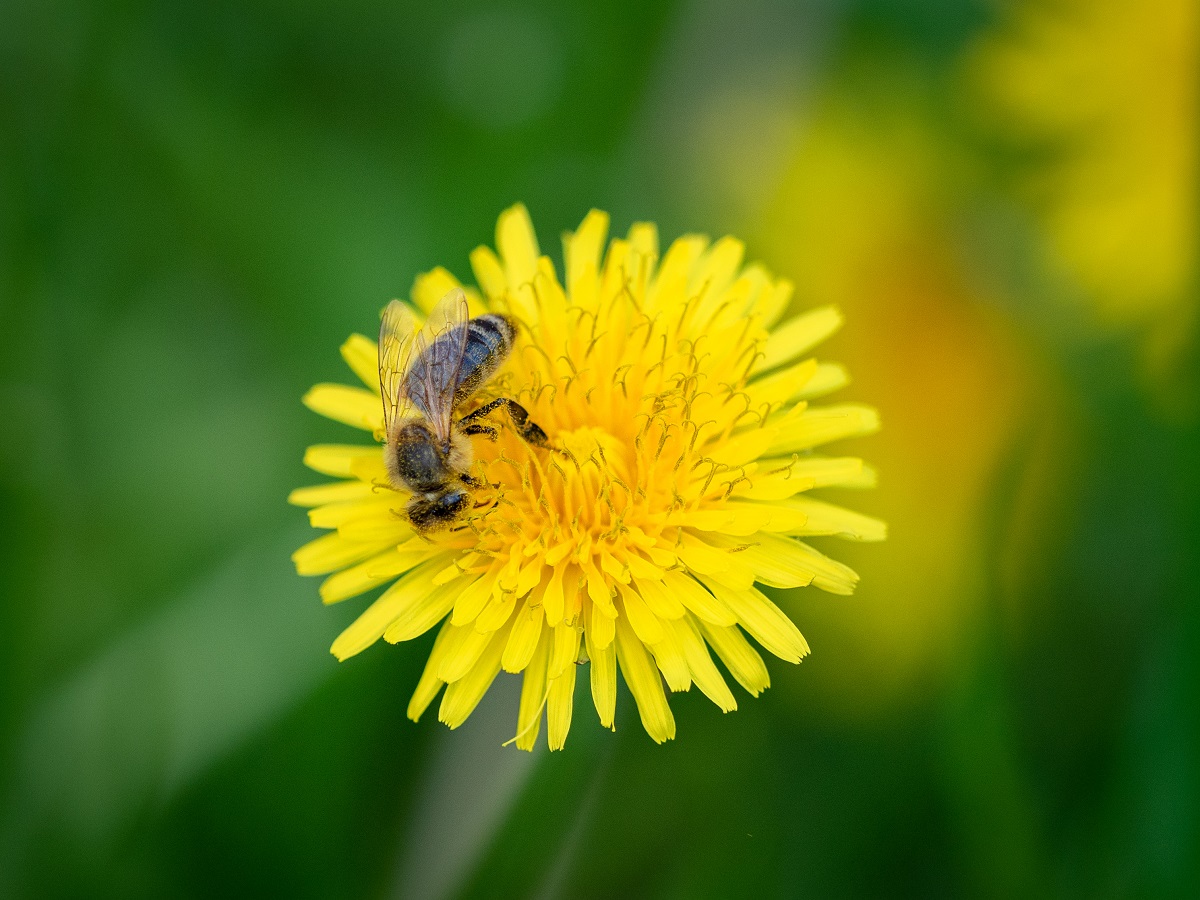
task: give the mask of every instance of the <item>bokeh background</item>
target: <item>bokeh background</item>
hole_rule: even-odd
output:
[[[1197,350],[1199,9],[1193,0],[871,0],[440,4],[7,0],[0,11],[0,895],[19,897],[513,897],[1195,896],[1200,884],[1200,379]],[[527,202],[549,253],[593,205],[612,212],[615,230],[656,219],[666,238],[696,230],[744,237],[751,255],[797,282],[796,308],[837,302],[848,322],[822,355],[848,363],[855,380],[843,396],[879,406],[884,432],[843,446],[881,469],[881,486],[850,503],[891,523],[887,544],[829,548],[863,575],[851,599],[802,590],[782,600],[815,650],[799,668],[771,661],[772,690],[725,717],[695,692],[674,698],[680,737],[655,747],[623,693],[615,735],[601,730],[582,695],[565,753],[500,749],[513,729],[518,681],[505,675],[462,730],[404,719],[429,642],[377,647],[341,666],[326,651],[361,602],[326,609],[287,558],[309,531],[285,494],[314,478],[299,465],[306,444],[347,437],[298,403],[310,383],[345,378],[336,346],[435,264],[468,276],[467,252],[490,239],[496,214],[515,201]]]

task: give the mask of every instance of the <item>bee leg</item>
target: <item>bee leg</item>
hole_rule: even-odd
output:
[[[528,412],[519,404],[509,399],[505,398],[509,415],[524,441],[535,446],[544,447],[548,446],[548,437],[542,428],[528,418]]]
[[[468,436],[480,434],[485,435],[489,440],[494,441],[498,439],[498,433],[495,428],[487,425],[471,424],[463,426],[460,420],[459,427],[460,433]]]
[[[471,424],[474,420],[488,415],[493,411],[506,402],[506,398],[499,398],[486,403],[458,420],[458,424],[460,428],[465,425],[469,427],[477,427]]]
[[[536,446],[548,446],[548,438],[544,431],[535,423],[529,420],[528,413],[524,407],[509,398],[498,398],[485,404],[463,418],[459,422],[460,427],[472,420],[485,416],[502,406],[506,407],[510,418],[523,440]],[[467,424],[467,428],[473,428],[478,426]]]
[[[462,474],[460,477],[464,483],[473,488],[479,488],[483,486],[484,482],[468,474]]]

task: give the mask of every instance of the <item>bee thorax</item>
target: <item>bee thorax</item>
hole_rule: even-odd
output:
[[[405,487],[417,493],[437,492],[455,475],[450,463],[449,454],[444,452],[427,426],[418,420],[406,424],[399,429],[393,440],[389,441],[385,455],[385,463],[390,476],[397,487]]]

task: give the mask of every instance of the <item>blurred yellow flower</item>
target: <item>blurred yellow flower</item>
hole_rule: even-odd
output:
[[[845,562],[888,572],[887,580],[868,579],[851,605],[834,609],[793,599],[780,601],[790,611],[803,609],[808,629],[821,636],[822,646],[836,648],[820,676],[787,692],[806,714],[853,721],[898,715],[896,710],[927,701],[973,665],[971,654],[998,601],[987,593],[994,565],[989,531],[1013,484],[998,482],[1013,448],[1071,420],[1058,405],[1058,379],[1029,350],[1002,315],[1003,305],[964,269],[958,234],[961,220],[957,210],[973,172],[955,145],[939,131],[924,74],[902,61],[872,58],[856,65],[809,110],[808,127],[771,192],[772,200],[748,225],[757,246],[797,281],[800,305],[816,296],[839,305],[854,324],[853,339],[840,339],[836,354],[855,372],[855,393],[887,412],[889,428],[872,442],[872,455],[886,476],[871,499],[872,511],[904,525],[866,559],[859,548],[846,548]],[[1067,474],[1033,491],[1023,475],[1018,490],[1035,498],[1031,545],[1052,542]]]
[[[463,528],[416,536],[402,514],[405,500],[388,483],[379,444],[311,446],[304,460],[313,469],[342,480],[293,492],[290,502],[309,507],[312,526],[331,530],[294,554],[300,574],[330,574],[320,588],[327,604],[392,584],[333,644],[332,652],[343,661],[382,638],[394,642],[412,639],[442,623],[407,713],[416,720],[444,687],[438,718],[453,728],[464,722],[500,671],[524,673],[515,744],[532,750],[545,708],[550,749],[562,748],[571,722],[577,662],[590,661],[591,692],[601,723],[613,727],[619,667],[650,736],[659,743],[676,734],[662,682],[674,692],[696,686],[726,712],[737,704],[710,655],[710,647],[744,688],[755,696],[770,684],[767,668],[742,631],[778,657],[797,663],[810,649],[798,629],[755,584],[786,588],[810,585],[849,595],[858,579],[854,572],[797,538],[830,534],[854,540],[881,540],[883,522],[807,496],[813,487],[870,487],[875,475],[860,459],[817,456],[814,447],[876,430],[877,413],[861,404],[808,405],[846,382],[845,369],[806,356],[842,322],[835,308],[818,308],[778,325],[793,288],[756,265],[743,266],[743,244],[688,235],[674,242],[660,261],[656,227],[640,223],[604,248],[609,218],[594,210],[565,241],[565,285],[539,250],[526,209],[517,205],[499,217],[496,253],[482,246],[470,258],[482,293],[467,291],[475,313],[501,310],[522,322],[522,333],[493,386],[518,399],[549,436],[551,448],[532,448],[510,428],[475,444],[479,509]],[[314,411],[381,436],[382,419],[375,342],[356,334],[341,348],[366,388],[318,384],[304,399]],[[459,282],[441,268],[416,280],[412,300],[424,312]]]
[[[1200,79],[1200,6],[1193,0],[1075,0],[1066,3],[1029,0],[1016,6],[1006,27],[989,37],[970,58],[970,71],[991,123],[1026,148],[1044,151],[1024,173],[1024,190],[1043,225],[1051,267],[1069,272],[1111,324],[1148,328],[1147,362],[1152,371],[1167,368],[1194,325],[1198,238],[1197,207],[1200,142],[1197,125]]]

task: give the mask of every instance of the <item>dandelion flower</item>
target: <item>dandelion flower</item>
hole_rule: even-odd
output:
[[[1015,146],[1038,151],[1016,181],[1042,226],[1050,262],[1056,270],[1068,272],[1094,301],[1104,320],[1112,325],[1144,327],[1147,375],[1169,375],[1194,332],[1200,255],[1195,200],[1200,183],[1200,135],[1195,122],[1200,90],[1200,7],[1192,0],[1147,0],[1134,4],[1121,0],[1026,0],[1011,5],[1001,28],[986,37],[969,58],[981,108]]]
[[[550,749],[563,748],[571,722],[577,677],[587,677],[600,722],[614,727],[619,669],[633,696],[644,728],[657,743],[675,736],[675,722],[665,693],[696,687],[726,712],[737,703],[713,657],[753,696],[769,686],[768,669],[746,635],[779,658],[796,663],[810,651],[799,630],[761,589],[812,586],[840,595],[853,592],[858,575],[805,542],[811,535],[880,541],[886,528],[877,520],[807,496],[813,487],[870,487],[874,472],[857,458],[817,455],[815,447],[877,430],[877,414],[861,404],[808,405],[847,382],[844,368],[807,355],[842,322],[835,308],[818,308],[777,325],[788,306],[792,286],[743,261],[743,244],[731,238],[680,237],[660,259],[656,228],[642,223],[605,245],[609,218],[595,210],[564,240],[565,278],[541,255],[528,214],[519,204],[498,219],[496,252],[481,246],[470,257],[479,290],[466,288],[472,315],[502,311],[521,323],[512,353],[484,393],[515,398],[549,437],[549,447],[530,446],[499,416],[495,439],[474,437],[475,510],[461,527],[416,535],[403,513],[408,496],[389,485],[381,448],[383,418],[375,341],[355,334],[342,347],[342,356],[366,387],[318,384],[303,399],[313,411],[376,435],[371,445],[313,445],[304,456],[307,466],[338,481],[294,490],[289,501],[308,508],[311,525],[329,531],[293,554],[300,574],[328,576],[319,589],[325,603],[337,602],[389,585],[330,648],[343,661],[379,641],[402,642],[438,628],[430,656],[407,710],[415,721],[443,690],[438,717],[453,729],[465,721],[501,670],[524,678],[515,731],[517,747],[533,749],[545,710]],[[459,282],[439,268],[417,279],[412,297],[415,310],[426,313]]]

